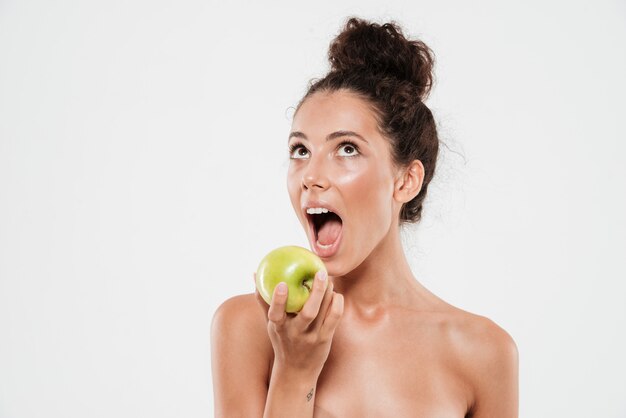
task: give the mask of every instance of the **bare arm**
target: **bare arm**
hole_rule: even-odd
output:
[[[215,417],[243,417],[248,418],[259,417],[297,417],[301,418],[312,417],[317,381],[329,352],[333,334],[343,312],[343,297],[333,292],[333,286],[316,281],[313,292],[302,311],[296,315],[284,313],[287,294],[276,296],[276,291],[270,308],[256,292],[257,302],[263,309],[249,303],[250,295],[237,296],[226,301],[217,310],[213,318],[211,330],[211,354],[215,407]],[[269,368],[268,359],[273,357],[274,361],[269,388],[267,384]]]
[[[313,418],[315,393],[318,378],[329,355],[333,335],[343,313],[343,296],[333,292],[333,284],[324,279],[318,272],[316,276],[311,294],[301,311],[295,315],[287,315],[285,307],[288,294],[279,292],[278,286],[274,292],[270,307],[265,303],[257,292],[257,299],[261,307],[266,310],[268,334],[274,351],[274,364],[264,414],[265,418]]]
[[[313,417],[314,408],[315,394],[318,376],[311,375],[274,368],[270,383],[264,417],[278,418],[307,417]]]

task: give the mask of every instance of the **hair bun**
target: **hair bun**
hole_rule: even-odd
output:
[[[347,21],[343,29],[331,43],[328,53],[328,58],[331,64],[331,72],[365,72],[373,74],[387,76],[410,82],[416,86],[420,100],[424,100],[430,91],[433,80],[434,55],[428,46],[419,40],[409,40],[403,35],[402,30],[394,21],[382,25],[351,16]]]

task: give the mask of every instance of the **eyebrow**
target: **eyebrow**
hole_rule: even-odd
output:
[[[340,130],[330,134],[326,137],[326,141],[330,141],[341,137],[348,136],[352,136],[357,138],[367,143],[369,142],[363,137],[355,132],[351,131],[344,130]],[[289,134],[288,141],[293,137],[300,138],[308,140],[307,136],[302,132],[298,131],[294,131]]]

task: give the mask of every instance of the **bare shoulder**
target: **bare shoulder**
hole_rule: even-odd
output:
[[[215,311],[211,324],[211,364],[214,394],[214,417],[242,416],[262,416],[265,404],[270,363],[273,353],[269,339],[263,310],[256,299],[255,294],[245,294],[231,297],[223,302]]]
[[[235,332],[243,338],[250,340],[250,344],[261,344],[265,342],[269,343],[266,330],[266,323],[264,317],[264,313],[258,303],[254,293],[233,296],[224,301],[216,310],[213,316],[211,328],[213,336],[218,333],[223,333],[231,331]]]
[[[214,323],[218,319],[220,319],[225,316],[230,319],[237,318],[240,320],[246,319],[247,320],[252,320],[261,314],[261,310],[256,301],[254,293],[244,294],[233,296],[227,299],[219,305],[214,314],[213,319]]]
[[[463,350],[466,354],[479,357],[486,355],[490,356],[499,354],[504,356],[517,354],[517,347],[513,339],[509,333],[492,320],[484,316],[476,314],[456,308],[450,314],[450,328],[451,336]]]
[[[448,343],[469,354],[473,354],[496,351],[505,352],[517,352],[516,344],[510,334],[489,318],[458,308],[433,294],[432,302],[429,306],[428,310],[444,332]]]
[[[486,317],[455,308],[450,314],[448,327],[448,337],[459,360],[459,365],[471,388],[474,407],[478,404],[486,405],[493,398],[508,399],[510,409],[516,408],[518,387],[518,349],[516,343],[509,333],[492,320]]]

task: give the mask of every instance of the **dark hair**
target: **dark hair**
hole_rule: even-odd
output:
[[[331,43],[328,53],[331,69],[324,78],[310,80],[308,90],[297,106],[295,113],[307,98],[316,92],[333,92],[344,88],[366,100],[374,111],[379,130],[391,143],[393,161],[396,167],[407,167],[415,158],[422,162],[425,172],[422,188],[416,197],[402,205],[399,222],[415,223],[421,219],[422,204],[426,196],[428,185],[433,177],[438,153],[439,141],[433,116],[430,110],[423,102],[430,91],[433,81],[434,55],[428,46],[419,40],[409,40],[403,35],[402,30],[394,21],[380,25],[355,17],[350,17],[344,27]]]

